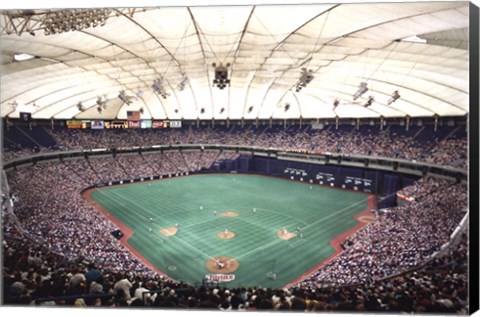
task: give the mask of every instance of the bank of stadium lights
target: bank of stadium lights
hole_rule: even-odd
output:
[[[361,82],[358,89],[356,93],[354,94],[353,99],[354,100],[358,99],[358,98],[368,91],[367,83],[365,82]]]
[[[155,93],[159,94],[163,99],[165,99],[170,95],[166,91],[163,84],[163,80],[162,78],[158,78],[154,80],[152,87]]]
[[[137,99],[137,100],[141,98],[142,98],[142,97],[144,93],[140,88],[138,88],[136,93],[135,94],[135,99]]]
[[[98,97],[96,103],[97,107],[97,111],[100,113],[102,113],[102,110],[107,108],[106,102],[107,102],[106,98]]]
[[[372,96],[370,96],[367,101],[363,106],[366,107],[368,107],[372,105],[374,101],[374,97]]]
[[[177,86],[177,88],[179,91],[183,91],[188,84],[189,84],[189,80],[185,73],[184,72],[180,73],[182,74],[182,78],[180,82]]]
[[[391,97],[388,101],[387,104],[389,105],[396,101],[396,100],[400,98],[400,96],[398,92],[398,90],[395,90]]]
[[[45,35],[49,35],[62,33],[72,31],[77,31],[91,27],[104,26],[111,12],[111,9],[67,9],[63,10],[56,10],[48,11],[43,18],[42,25]]]
[[[297,83],[295,88],[296,92],[300,92],[302,88],[305,88],[314,78],[313,71],[311,70],[307,70],[306,68],[302,68],[301,71],[301,75]]]
[[[115,13],[116,16],[123,14],[133,17],[134,13],[138,11],[145,11],[145,8],[118,8],[114,11],[109,9],[93,9],[66,9],[38,10],[12,10],[5,13],[2,27],[0,31],[1,34],[15,34],[19,36],[25,33],[35,36],[37,32],[44,32],[44,35],[50,35],[72,31],[76,31],[92,27],[103,26],[111,14]]]
[[[335,99],[333,103],[333,107],[334,105],[333,110],[334,110],[340,105],[340,101],[337,99]]]
[[[224,66],[223,64],[217,65],[216,63],[212,63],[212,67],[214,67],[214,72],[213,87],[217,87],[221,90],[223,90],[227,85],[230,86],[230,81],[228,73],[228,67],[230,67],[230,63],[228,63]]]
[[[128,105],[129,105],[133,102],[130,101],[130,97],[126,95],[124,90],[121,90],[119,93],[118,98],[122,101]]]

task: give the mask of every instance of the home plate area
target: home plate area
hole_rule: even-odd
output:
[[[226,256],[217,256],[210,259],[206,262],[206,266],[209,271],[215,273],[231,273],[235,271],[239,268],[239,262],[233,258]]]

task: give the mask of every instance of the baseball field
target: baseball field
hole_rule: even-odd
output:
[[[181,177],[109,187],[87,191],[86,198],[120,227],[125,236],[122,241],[130,250],[147,264],[174,279],[198,285],[208,276],[223,276],[233,280],[226,282],[229,287],[245,286],[282,287],[324,264],[342,249],[339,245],[345,237],[373,219],[369,211],[373,206],[374,197],[358,192],[348,191],[267,176],[232,174],[206,174]]]

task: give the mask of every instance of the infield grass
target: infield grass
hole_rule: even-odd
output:
[[[325,260],[335,252],[329,241],[334,237],[354,227],[358,223],[353,216],[367,209],[367,194],[341,190],[271,177],[236,174],[209,174],[182,177],[97,189],[91,193],[90,198],[124,225],[134,231],[127,243],[161,271],[175,279],[194,284],[201,283],[206,274],[211,274],[204,264],[211,258],[217,256],[228,256],[236,259],[241,266],[235,273],[235,280],[228,283],[229,287],[245,286],[282,287]],[[276,232],[285,226],[290,233],[300,227],[303,238],[298,237],[288,240],[279,239]],[[179,229],[176,235],[167,238],[159,230],[177,225]],[[216,235],[226,229],[235,233],[236,237],[229,240],[222,240]],[[219,214],[228,211],[236,212],[238,217],[223,217]],[[276,279],[270,278],[268,272],[276,272]]]

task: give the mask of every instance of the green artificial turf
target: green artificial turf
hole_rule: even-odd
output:
[[[367,198],[366,194],[301,183],[273,177],[235,174],[210,174],[183,177],[104,188],[93,191],[89,197],[134,232],[127,243],[160,270],[175,279],[194,284],[201,283],[206,274],[210,274],[205,265],[207,260],[216,256],[228,256],[236,259],[241,266],[235,273],[235,280],[227,284],[231,287],[244,286],[282,287],[320,263],[335,252],[329,241],[334,237],[354,227],[357,223],[353,216],[367,208]],[[283,226],[292,231],[301,226],[302,239],[298,236],[290,240],[280,240],[276,234]],[[159,233],[161,229],[174,226],[179,225],[179,230],[175,236],[167,237]],[[235,238],[228,240],[219,239],[216,234],[226,229],[236,234]],[[230,211],[237,213],[239,217],[220,217],[220,213]],[[276,272],[276,280],[270,277],[268,272]]]

